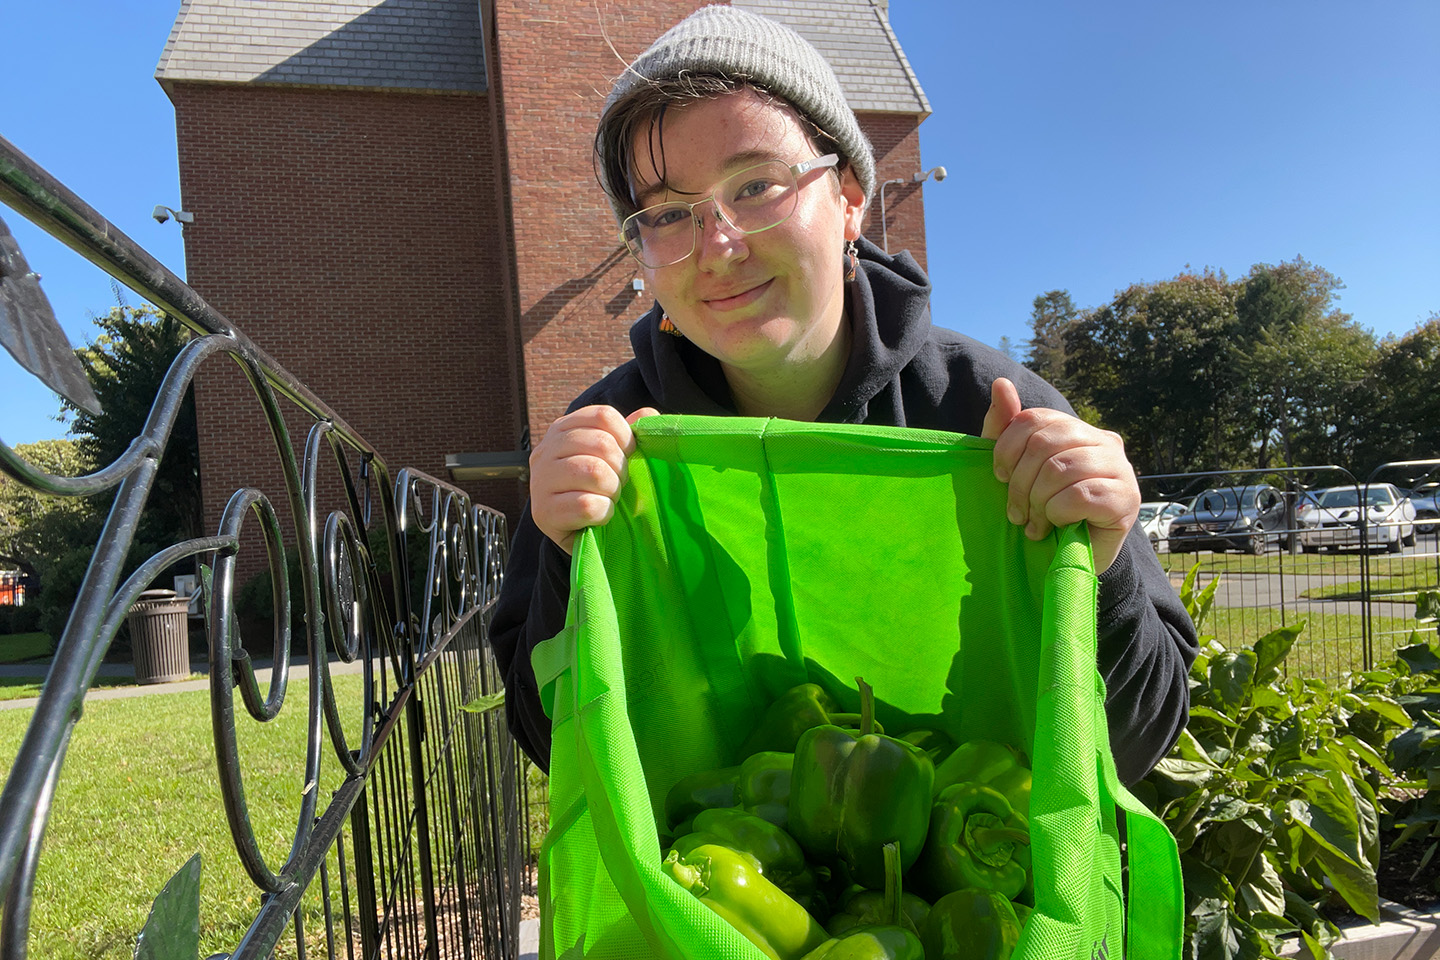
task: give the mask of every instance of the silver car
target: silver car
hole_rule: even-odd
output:
[[[1187,512],[1189,508],[1184,503],[1169,501],[1150,501],[1141,504],[1136,522],[1146,534],[1155,552],[1169,549],[1168,545],[1171,526],[1175,518]]]
[[[1426,484],[1410,492],[1407,499],[1414,506],[1416,513],[1416,528],[1419,533],[1429,536],[1440,529],[1440,506],[1437,506],[1437,495],[1440,491],[1436,484]]]
[[[1296,510],[1296,519],[1302,548],[1308,553],[1316,553],[1325,546],[1337,550],[1344,547],[1384,548],[1392,553],[1399,553],[1403,546],[1414,545],[1416,508],[1394,485],[1386,483],[1342,485],[1311,492],[1315,501],[1302,503]]]

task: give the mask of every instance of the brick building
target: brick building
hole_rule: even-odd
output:
[[[156,74],[175,107],[183,207],[196,217],[184,236],[189,283],[379,447],[387,462],[457,479],[477,498],[513,515],[522,502],[525,449],[583,388],[629,357],[628,327],[651,303],[631,288],[638,271],[621,246],[613,216],[593,176],[589,141],[611,78],[666,28],[702,4],[693,0],[575,3],[546,0],[350,0],[184,0]],[[930,109],[888,23],[887,0],[744,0],[737,4],[792,25],[829,58],[878,153],[878,182],[889,181],[885,225],[891,249],[907,248],[925,262],[923,199],[911,176],[920,170],[918,127]],[[264,418],[238,365],[212,362],[196,381],[206,522],[212,530],[232,490],[254,484],[281,501],[278,463]],[[866,234],[880,237],[878,198],[869,215]]]

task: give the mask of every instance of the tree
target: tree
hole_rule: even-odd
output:
[[[1086,313],[1068,326],[1063,337],[1066,379],[1093,405],[1102,424],[1124,436],[1131,459],[1140,473],[1167,473],[1240,466],[1251,460],[1248,426],[1237,424],[1235,414],[1241,383],[1230,361],[1230,343],[1238,326],[1233,287],[1221,272],[1206,271],[1201,274],[1182,274],[1171,280],[1132,286],[1117,294],[1111,303]]]
[[[1395,460],[1440,458],[1440,395],[1435,388],[1440,379],[1440,310],[1413,330],[1399,338],[1388,337],[1380,343],[1367,383],[1369,400],[1363,419],[1363,438],[1357,445],[1355,462],[1367,472],[1381,463]]]
[[[1025,366],[1052,384],[1074,402],[1076,398],[1070,396],[1073,385],[1068,383],[1065,367],[1066,354],[1064,342],[1065,331],[1078,319],[1079,312],[1067,290],[1051,290],[1034,298],[1030,323],[1032,333],[1025,362]]]
[[[56,558],[78,540],[93,542],[94,532],[98,527],[94,505],[85,497],[62,497],[41,493],[0,474],[0,563],[19,569],[26,579],[26,588],[34,603],[54,571]],[[90,466],[74,441],[57,439],[17,445],[14,451],[29,463],[51,475],[76,476],[88,472]]]
[[[75,350],[105,411],[94,416],[62,401],[73,440],[56,440],[18,446],[16,451],[34,464],[52,474],[78,475],[110,464],[140,435],[165,374],[189,335],[184,327],[149,307],[133,309],[121,304],[95,320],[101,331],[89,345]],[[56,638],[62,630],[92,556],[113,494],[88,497],[57,497],[32,491],[12,479],[0,481],[0,553],[39,578],[40,627]],[[197,435],[193,399],[187,394],[167,445],[123,572],[127,574],[160,548],[197,535],[201,528]]]
[[[1337,277],[1300,257],[1278,265],[1258,264],[1237,284],[1236,309],[1239,324],[1232,354],[1252,397],[1246,408],[1255,411],[1258,442],[1257,465],[1264,467],[1277,460],[1286,464],[1331,462],[1353,450],[1357,420],[1350,403],[1375,353],[1374,337],[1333,305],[1336,293],[1344,287]]]
[[[107,465],[122,455],[142,432],[169,367],[192,334],[186,327],[152,307],[131,308],[122,303],[94,321],[101,331],[90,344],[76,350],[105,412],[95,416],[62,401],[78,451],[98,468]],[[192,390],[187,388],[147,502],[142,535],[145,540],[163,546],[199,535],[202,525],[197,424]]]

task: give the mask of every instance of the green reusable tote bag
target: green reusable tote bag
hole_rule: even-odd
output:
[[[540,855],[541,957],[762,959],[762,952],[662,872],[657,828],[666,791],[686,774],[739,763],[739,747],[768,703],[795,683],[818,682],[854,711],[858,675],[875,689],[877,718],[891,731],[939,727],[959,742],[979,738],[1008,741],[1032,760],[1031,827],[1035,906],[1014,955],[1025,960],[1171,960],[1181,954],[1182,894],[1177,851],[1169,831],[1119,784],[1109,746],[1096,658],[1096,583],[1088,540],[1078,526],[1033,543],[1005,519],[1005,487],[993,478],[991,441],[932,431],[752,419],[662,416],[640,420],[627,483],[610,524],[584,532],[576,542],[567,626],[532,654],[543,703],[552,720],[551,826]]]

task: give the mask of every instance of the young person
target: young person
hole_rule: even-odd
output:
[[[729,6],[704,7],[666,32],[615,81],[594,139],[597,171],[656,305],[630,329],[635,357],[586,390],[550,428],[530,456],[530,501],[519,522],[490,635],[505,678],[510,729],[540,767],[549,768],[550,724],[540,705],[529,653],[565,624],[571,546],[579,529],[609,521],[634,441],[630,423],[656,412],[913,426],[995,438],[994,473],[1008,485],[1008,518],[1037,540],[1062,524],[1087,521],[1099,574],[1099,666],[1107,686],[1107,715],[1120,777],[1130,783],[1145,775],[1173,744],[1188,715],[1187,671],[1197,652],[1196,632],[1135,521],[1141,496],[1119,436],[1081,422],[1054,388],[1003,355],[963,335],[930,323],[929,281],[909,254],[887,255],[860,235],[876,177],[874,155],[830,67],[812,46],[783,25]]]

